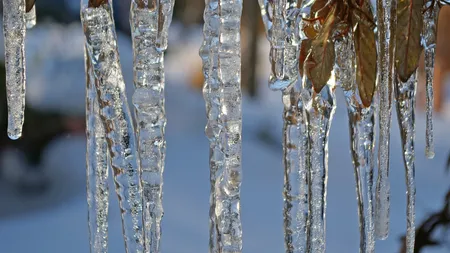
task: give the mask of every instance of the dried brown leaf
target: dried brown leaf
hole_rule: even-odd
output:
[[[423,0],[398,0],[397,11],[397,27],[398,27],[396,35],[396,53],[395,57],[396,69],[399,78],[402,82],[406,82],[409,78],[416,70],[418,66],[420,55],[422,50],[421,43],[421,31],[423,23],[422,6],[423,8]]]
[[[331,73],[333,69],[335,59],[334,44],[332,36],[333,34],[336,22],[336,7],[337,6],[333,5],[330,11],[325,19],[320,31],[317,37],[312,40],[309,52],[304,63],[304,69],[305,73],[312,83],[314,88],[317,93],[321,91],[328,81],[331,76]]]
[[[351,21],[353,29],[353,36],[356,55],[356,81],[363,105],[367,107],[371,105],[376,86],[377,62],[377,57],[375,33],[370,21],[373,17],[369,2],[365,0],[358,11],[354,10],[352,12]]]
[[[98,7],[104,4],[108,3],[108,0],[89,0],[88,7]]]
[[[26,12],[28,12],[32,9],[35,4],[36,0],[26,0]]]

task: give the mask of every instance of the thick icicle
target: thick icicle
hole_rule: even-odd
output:
[[[135,109],[137,125],[138,148],[142,172],[141,179],[144,201],[144,235],[146,252],[156,253],[160,252],[161,220],[163,215],[162,194],[164,164],[166,144],[164,136],[166,121],[164,104],[165,100],[164,93],[165,82],[164,67],[164,52],[167,47],[168,30],[172,17],[174,1],[151,1],[145,5],[142,0],[133,0],[131,4],[131,16],[130,21],[132,33],[134,60],[134,82],[135,90],[133,96],[133,102]]]
[[[422,35],[422,43],[424,48],[425,54],[425,62],[426,84],[426,144],[425,153],[427,158],[431,159],[435,156],[434,149],[433,124],[433,120],[432,118],[434,98],[433,93],[433,87],[434,69],[435,57],[437,25],[437,21],[439,8],[437,2],[438,1],[429,1],[430,6],[425,6],[428,8],[424,15],[424,19]]]
[[[327,186],[328,174],[328,138],[332,120],[336,108],[335,99],[335,89],[334,85],[325,85],[320,93],[315,93],[311,81],[304,75],[303,80],[302,100],[306,112],[309,141],[309,175],[308,180],[309,194],[309,222],[310,222],[308,234],[308,252],[321,253],[325,252],[326,205]]]
[[[271,1],[273,0],[258,0],[260,7],[263,20],[267,34],[271,47],[270,51],[271,71],[269,79],[269,88],[276,90],[282,90],[297,81],[298,77],[298,65],[299,47],[298,32],[300,16],[297,6],[297,0]]]
[[[87,151],[86,155],[87,163],[87,190],[88,212],[88,220],[90,239],[90,253],[108,253],[108,206],[109,206],[108,167],[109,161],[106,138],[106,134],[99,115],[99,107],[95,84],[95,78],[90,65],[90,61],[85,54],[86,66],[86,77],[87,81],[86,92],[86,121]]]
[[[25,37],[26,33],[25,10],[25,0],[3,0],[3,27],[5,42],[5,57],[6,79],[6,84],[8,111],[8,126],[7,131],[9,138],[14,140],[20,138],[22,134],[22,129],[24,121],[25,101],[26,76],[25,63]]]
[[[242,11],[242,0],[218,0],[218,6],[213,6],[213,8],[218,8],[219,25],[218,66],[218,80],[213,80],[218,82],[220,92],[219,99],[220,108],[218,121],[220,130],[219,137],[220,149],[223,154],[223,164],[218,172],[217,179],[215,183],[215,204],[216,222],[218,229],[218,233],[217,237],[218,241],[219,252],[224,253],[237,253],[242,251],[242,229],[240,215],[240,198],[241,176],[242,171],[241,164],[241,134],[242,130],[241,91],[241,65],[240,22]]]
[[[415,117],[414,112],[415,106],[416,82],[416,74],[412,74],[408,81],[404,83],[398,80],[395,89],[398,120],[400,129],[403,153],[403,158],[405,166],[405,170],[407,194],[407,224],[406,247],[406,253],[414,253],[415,233],[415,195],[416,191],[415,184],[415,152],[414,148],[415,128]]]
[[[284,167],[284,189],[283,193],[284,199],[284,225],[285,247],[287,253],[297,253],[306,252],[307,246],[307,230],[308,208],[308,188],[307,179],[308,175],[307,155],[309,142],[307,132],[307,128],[303,105],[300,95],[300,83],[296,83],[283,91],[284,117],[283,139]]]
[[[373,106],[366,108],[363,104],[359,95],[358,87],[356,85],[356,74],[354,70],[355,62],[355,51],[352,41],[348,38],[344,38],[335,42],[336,57],[335,76],[337,84],[343,88],[348,110],[351,148],[352,159],[355,173],[360,235],[360,252],[365,253],[374,252],[375,248],[373,201],[373,178],[374,156],[374,131],[375,123],[374,110]]]
[[[140,181],[140,170],[132,117],[128,105],[125,92],[125,84],[122,75],[112,14],[110,2],[97,7],[88,7],[82,3],[81,15],[88,54],[96,80],[96,86],[102,122],[105,128],[108,147],[111,157],[111,165],[113,170],[117,193],[121,210],[123,230],[126,252],[143,252],[143,242],[142,187]]]
[[[375,232],[378,239],[387,239],[389,232],[390,194],[389,171],[389,155],[390,145],[389,147],[392,108],[393,88],[394,81],[393,72],[395,51],[395,35],[397,11],[397,0],[385,1],[387,0],[377,0],[377,14],[378,48],[379,52],[378,69],[379,76],[378,80],[379,106],[379,136],[378,159],[378,176],[376,188],[375,223]]]
[[[220,140],[219,136],[220,132],[219,118],[220,108],[220,87],[218,81],[218,75],[217,71],[218,65],[219,17],[218,0],[205,0],[204,21],[204,25],[203,29],[204,39],[199,52],[203,63],[203,73],[204,77],[203,96],[205,101],[206,109],[207,123],[205,129],[205,133],[210,143],[209,161],[210,167],[210,183],[211,187],[210,192],[209,229],[209,253],[218,253],[218,227],[216,221],[216,215],[215,211],[216,205],[216,190],[215,185],[218,180],[218,171],[223,171],[224,155],[220,148]]]
[[[36,24],[36,9],[35,5],[34,5],[31,10],[25,13],[26,28],[29,29],[33,28]]]

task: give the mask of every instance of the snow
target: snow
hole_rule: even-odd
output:
[[[206,120],[203,100],[200,92],[194,91],[186,85],[194,65],[201,61],[197,55],[201,40],[196,32],[196,39],[188,38],[169,45],[170,51],[166,59],[167,75],[167,152],[164,185],[164,202],[165,214],[163,220],[162,252],[172,253],[208,252],[209,177],[208,158],[208,142],[203,132]],[[47,149],[44,164],[53,181],[52,189],[47,195],[33,199],[16,194],[9,187],[0,184],[0,209],[9,208],[9,213],[0,212],[0,253],[24,253],[28,252],[49,253],[57,252],[72,253],[88,252],[87,209],[85,195],[85,141],[83,136],[67,136],[52,143]],[[265,48],[260,52],[261,100],[255,102],[244,96],[243,113],[243,176],[241,208],[244,237],[244,252],[251,253],[255,252],[266,253],[283,252],[282,207],[282,190],[283,174],[281,145],[271,146],[259,139],[257,135],[264,131],[281,143],[281,95],[277,92],[270,92],[265,83],[268,66],[268,52]],[[338,92],[338,108],[331,128],[329,154],[329,174],[327,216],[327,252],[334,253],[358,252],[359,241],[353,169],[350,158],[347,116],[342,93]],[[444,170],[449,148],[448,125],[450,120],[435,116],[436,158],[427,161],[424,154],[425,140],[425,114],[420,112],[417,116],[416,147],[417,221],[422,221],[428,214],[441,208],[444,196],[449,186]],[[398,252],[400,248],[400,236],[406,232],[406,201],[403,162],[401,156],[399,129],[394,112],[392,125],[391,150],[391,232],[388,240],[376,243],[377,252]],[[69,64],[61,64],[57,69],[67,77],[54,82],[48,76],[38,82],[30,81],[29,100],[38,105],[48,103],[43,108],[52,108],[67,103],[74,113],[82,114],[84,97],[84,75],[78,71],[71,72],[68,68]],[[111,193],[110,216],[110,253],[123,252],[120,217],[116,195]],[[132,80],[131,49],[130,42],[122,38],[120,46],[125,77],[129,88]],[[81,44],[73,48],[72,65],[83,68]],[[32,84],[54,92],[51,96],[43,92],[33,97]],[[67,39],[80,42],[81,28],[75,25],[74,32]],[[439,253],[445,250],[426,250],[425,253]],[[70,90],[65,88],[70,80]],[[37,66],[29,65],[30,70]]]

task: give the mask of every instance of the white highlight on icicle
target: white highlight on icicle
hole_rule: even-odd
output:
[[[435,57],[436,42],[437,28],[437,22],[439,9],[437,1],[430,1],[426,6],[427,10],[424,15],[423,29],[422,34],[422,44],[424,48],[425,54],[425,62],[426,84],[426,144],[425,153],[427,158],[432,159],[435,155],[434,148],[433,125],[433,105],[434,101],[433,88],[434,71]]]
[[[360,235],[360,253],[371,253],[375,252],[375,244],[374,225],[373,220],[374,216],[373,207],[373,178],[374,156],[374,131],[375,124],[374,109],[373,105],[367,108],[363,104],[361,100],[356,82],[356,74],[354,70],[356,59],[355,51],[351,37],[345,37],[335,42],[336,59],[335,74],[337,84],[343,88],[347,104],[347,108],[349,119],[351,150],[352,159],[355,173]]]
[[[258,0],[266,31],[267,37],[270,42],[271,47],[270,51],[271,71],[269,79],[269,87],[274,90],[282,90],[296,82],[298,78],[299,34],[299,24],[301,17],[299,14],[299,10],[297,7],[297,0],[271,1],[273,0]]]
[[[149,2],[146,6],[143,1],[133,0],[131,4],[131,16],[130,21],[132,33],[134,60],[134,83],[135,89],[132,102],[135,108],[137,127],[138,147],[142,172],[141,179],[144,201],[144,235],[146,252],[155,253],[160,252],[161,224],[163,213],[162,198],[163,176],[166,145],[164,136],[166,123],[164,90],[165,86],[164,63],[164,52],[167,48],[168,28],[172,18],[174,0]]]
[[[5,58],[6,80],[7,101],[8,109],[8,124],[7,133],[10,139],[16,140],[21,137],[24,120],[25,104],[26,74],[25,65],[25,37],[26,33],[25,10],[25,0],[3,0],[3,27],[5,43]]]
[[[86,123],[87,151],[86,155],[87,163],[86,171],[87,177],[87,191],[88,213],[88,220],[90,240],[90,253],[108,253],[108,216],[109,198],[108,175],[108,165],[110,162],[107,149],[106,134],[100,118],[99,106],[95,84],[95,78],[90,65],[90,60],[85,53],[86,69]]]
[[[307,181],[308,175],[308,160],[309,142],[307,129],[306,118],[301,97],[300,83],[295,83],[283,92],[284,116],[283,139],[284,187],[283,193],[284,201],[284,208],[283,212],[284,220],[284,227],[285,245],[286,253],[299,253],[306,252],[307,248],[308,199],[308,185]]]
[[[140,181],[140,170],[132,117],[128,105],[125,92],[125,84],[122,75],[112,14],[112,6],[107,3],[97,7],[91,7],[85,6],[82,1],[81,17],[85,36],[88,55],[96,80],[97,95],[99,99],[100,112],[108,143],[108,147],[111,157],[111,165],[113,170],[117,193],[121,210],[123,231],[126,253],[144,252],[142,229],[143,231],[142,197],[142,187]]]
[[[34,5],[30,11],[25,13],[26,28],[29,29],[33,28],[36,24],[36,5]]]
[[[206,6],[213,12],[217,9],[218,17],[218,51],[214,53],[214,49],[210,51],[210,62],[217,59],[217,80],[214,76],[211,81],[214,85],[218,85],[218,94],[212,94],[217,91],[211,91],[211,96],[217,96],[218,100],[212,101],[219,104],[218,121],[220,131],[218,136],[221,154],[223,157],[223,164],[218,167],[215,184],[215,221],[217,228],[217,238],[218,252],[225,253],[235,253],[242,252],[242,228],[240,216],[240,198],[241,176],[242,172],[241,163],[241,145],[242,117],[241,102],[242,98],[240,80],[241,82],[241,64],[240,23],[242,11],[242,0],[221,0],[217,1],[209,1]],[[213,55],[217,53],[217,58]]]
[[[375,223],[375,231],[377,239],[387,239],[389,232],[390,194],[389,171],[389,155],[390,146],[389,146],[391,122],[394,75],[393,76],[395,49],[395,35],[397,11],[397,0],[377,0],[377,24],[379,53],[378,64],[378,70],[379,116],[379,136],[378,159],[378,176],[376,188]]]
[[[205,132],[210,144],[209,160],[210,170],[210,194],[209,227],[209,253],[218,253],[219,248],[218,235],[218,227],[216,221],[216,215],[215,211],[216,205],[216,183],[219,179],[218,171],[223,171],[224,159],[224,155],[221,149],[220,138],[221,125],[219,123],[219,118],[221,107],[219,102],[221,95],[217,70],[218,66],[219,26],[219,17],[218,0],[205,0],[204,21],[204,25],[203,29],[204,39],[201,47],[199,53],[203,63],[203,73],[204,77],[203,96],[205,101],[206,109],[207,123],[205,128]]]
[[[416,191],[415,184],[415,152],[414,148],[415,128],[415,116],[414,112],[415,106],[415,98],[417,81],[416,74],[412,74],[408,81],[404,83],[397,79],[397,81],[395,89],[397,112],[400,129],[405,170],[407,195],[407,223],[406,246],[406,253],[414,253],[415,233],[415,195]]]
[[[309,185],[309,217],[308,246],[308,252],[324,253],[326,244],[326,202],[328,173],[328,138],[332,120],[336,106],[335,90],[334,83],[330,82],[330,84],[324,86],[320,93],[315,93],[312,83],[305,75],[303,79],[302,99],[306,114],[309,140],[309,175],[308,179]]]

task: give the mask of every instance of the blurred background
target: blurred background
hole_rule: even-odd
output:
[[[0,138],[0,253],[81,253],[88,252],[88,239],[85,170],[84,102],[85,86],[82,31],[79,19],[79,0],[38,0],[37,5],[38,25],[27,33],[27,110],[23,137],[17,141],[9,141],[6,136],[6,100],[2,100],[0,114],[1,129]],[[169,47],[165,60],[166,74],[167,151],[165,173],[162,251],[169,253],[208,252],[208,221],[209,193],[208,142],[204,135],[205,111],[201,90],[203,79],[198,51],[202,41],[203,0],[176,0],[176,8],[170,32]],[[256,0],[244,2],[242,29],[243,145],[242,219],[244,234],[244,252],[274,253],[284,251],[282,223],[282,193],[283,175],[281,135],[282,123],[281,93],[268,90],[267,83],[269,68],[269,46],[265,37]],[[448,190],[450,185],[446,169],[449,154],[450,92],[448,88],[450,67],[450,8],[444,8],[440,17],[435,87],[435,134],[436,157],[432,160],[424,159],[425,125],[423,81],[419,84],[416,132],[417,224],[417,248],[426,253],[450,252],[450,238],[447,232],[450,219]],[[338,105],[331,131],[329,151],[329,175],[327,211],[327,252],[336,253],[358,252],[359,240],[354,176],[350,157],[347,115],[341,90],[338,90]],[[398,126],[394,109],[391,143],[391,234],[386,241],[377,242],[377,252],[393,253],[402,251],[402,238],[406,229],[406,204],[404,174]],[[114,1],[121,61],[129,95],[132,94],[132,56],[128,16],[130,0]],[[124,252],[118,203],[111,183],[109,227],[110,231],[110,253]],[[3,47],[0,47],[0,95],[5,97]]]

